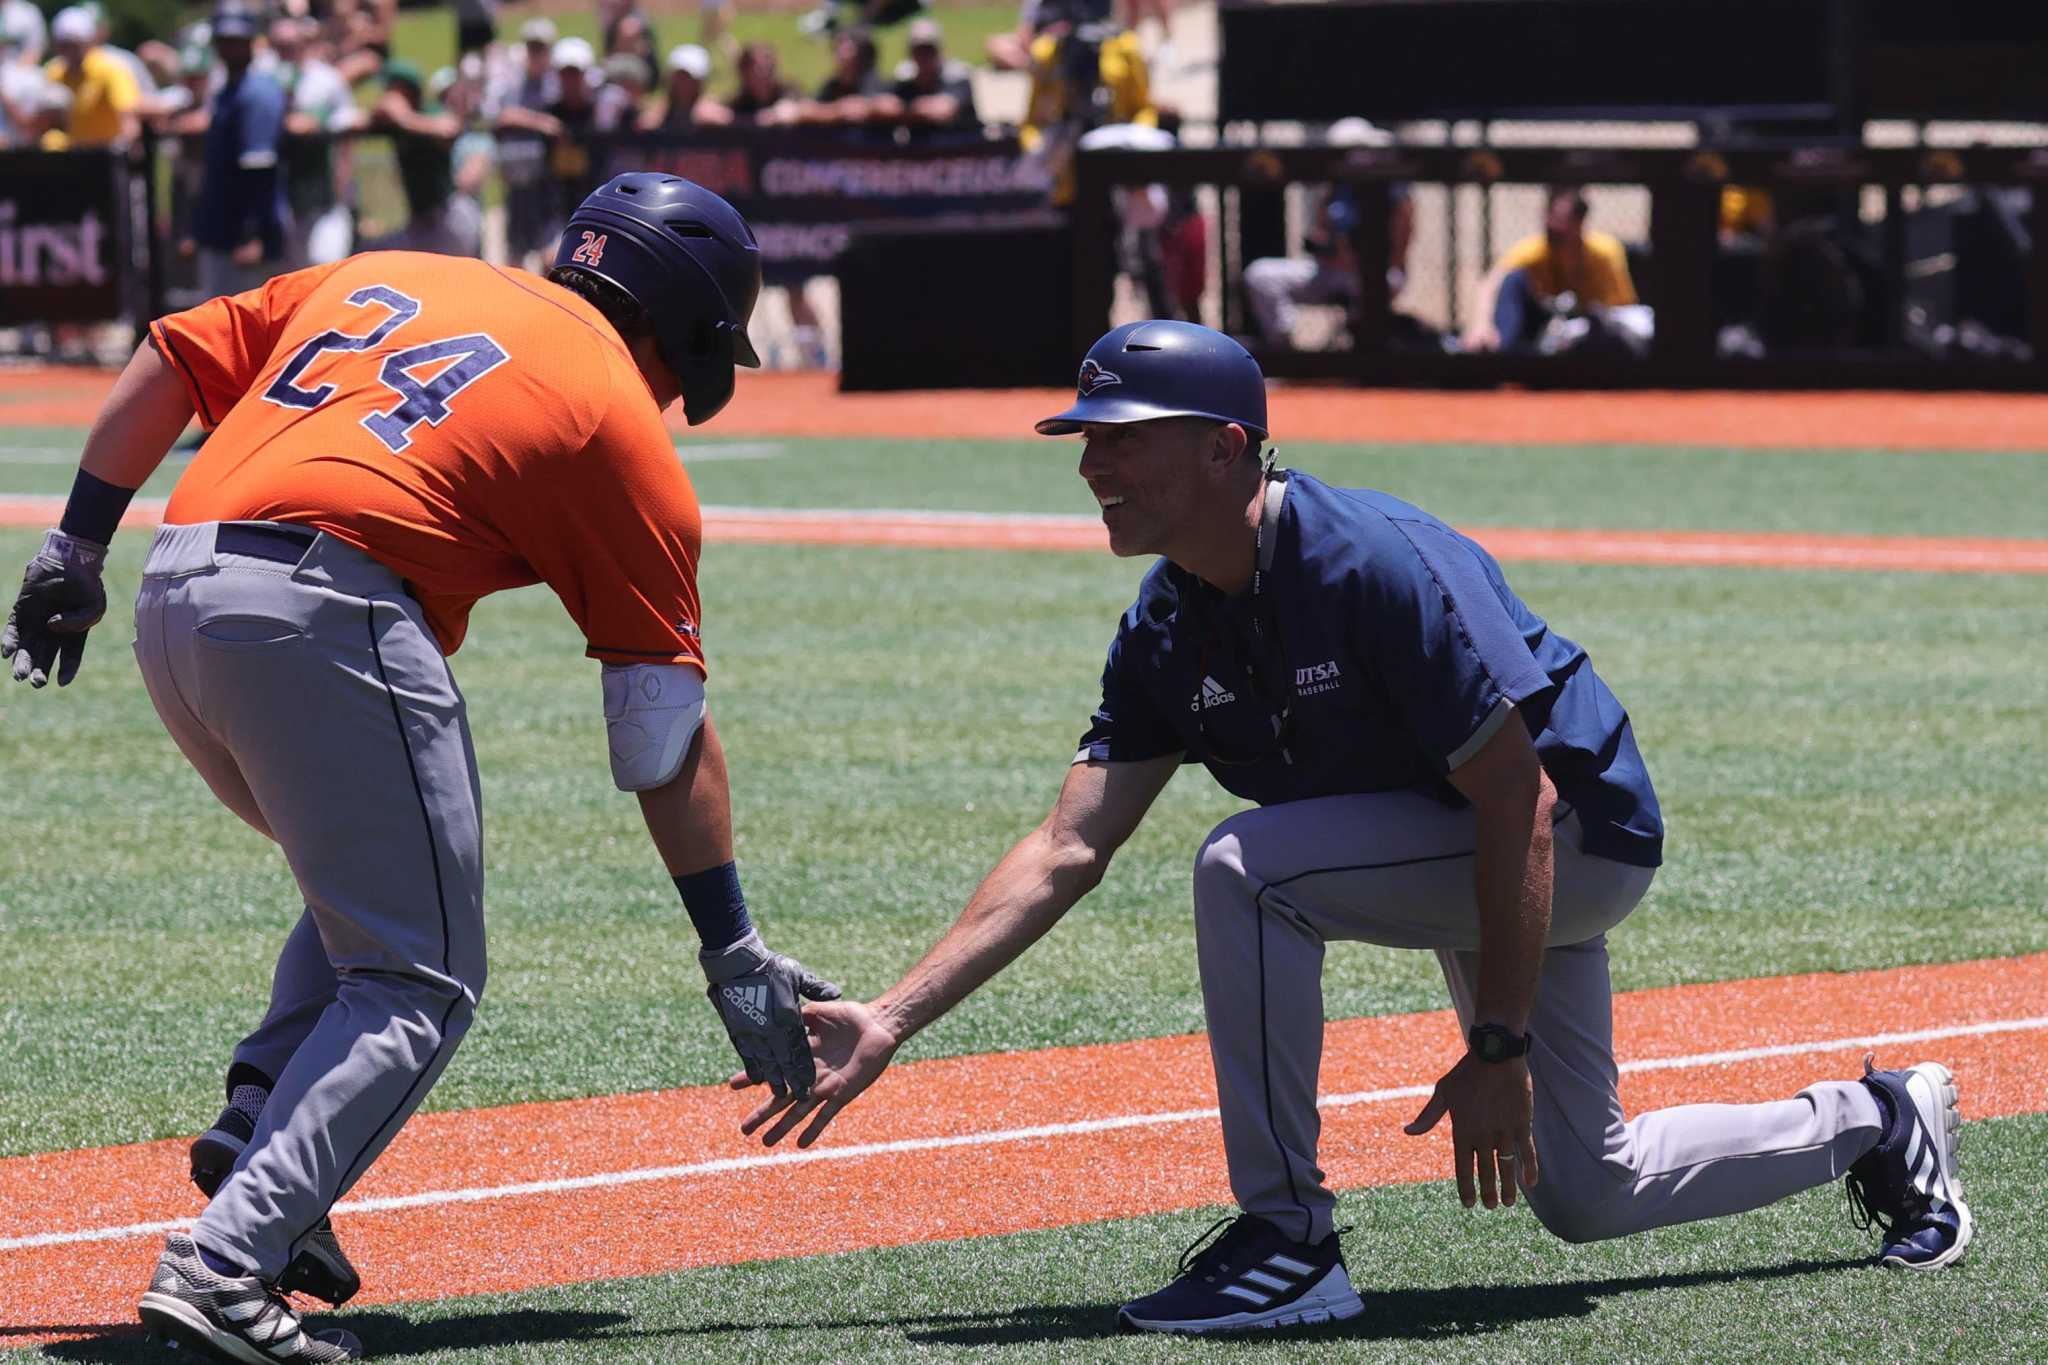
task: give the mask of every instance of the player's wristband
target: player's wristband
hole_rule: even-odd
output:
[[[137,490],[120,487],[102,480],[81,468],[77,474],[59,528],[67,535],[103,546],[108,545]]]
[[[734,862],[729,861],[714,868],[672,878],[699,936],[703,952],[716,952],[731,946],[754,931],[744,900]]]

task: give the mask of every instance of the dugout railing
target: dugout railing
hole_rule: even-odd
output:
[[[1397,185],[1583,184],[1640,186],[1650,199],[1645,274],[1655,314],[1655,335],[1644,355],[1461,353],[1397,343],[1394,312],[1382,272],[1361,270],[1345,347],[1321,350],[1261,347],[1262,365],[1275,377],[1340,380],[1366,385],[1463,388],[1516,384],[1545,387],[2048,389],[2048,282],[2031,214],[2018,227],[2010,288],[2025,295],[2015,344],[2000,352],[1939,355],[1916,343],[1906,304],[1914,273],[1930,266],[1909,244],[1916,217],[1907,204],[1952,187],[2048,188],[2048,148],[1783,148],[1596,149],[1433,146],[1312,146],[1082,152],[1076,162],[1073,350],[1078,356],[1108,325],[1118,263],[1111,244],[1120,232],[1112,189],[1150,185],[1215,194],[1218,207],[1219,315],[1210,319],[1236,335],[1253,332],[1243,290],[1247,226],[1289,186],[1343,186],[1358,204],[1351,240],[1359,262],[1388,258],[1388,202]],[[1715,290],[1721,196],[1727,186],[1761,187],[1788,202],[1826,200],[1870,242],[1873,333],[1846,344],[1725,354],[1726,311]]]

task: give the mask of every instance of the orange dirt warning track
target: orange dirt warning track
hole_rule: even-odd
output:
[[[764,1150],[735,1131],[752,1099],[713,1087],[420,1116],[334,1214],[365,1279],[361,1303],[441,1297],[1067,1225],[1228,1202],[1205,1039],[1186,1037],[902,1064],[887,1075],[810,1151]],[[2048,1110],[2048,1079],[2036,1063],[2048,1025],[2048,953],[2026,957],[1862,973],[1760,979],[1636,992],[1615,1002],[1625,1101],[1632,1111],[1688,1102],[1779,1099],[1816,1080],[1854,1076],[1866,1049],[1890,1066],[1937,1058],[1956,1070],[1967,1119]],[[184,1140],[0,1160],[0,1345],[20,1345],[129,1323],[166,1227],[197,1215],[201,1200],[186,1182]],[[1322,1077],[1325,1166],[1334,1185],[1351,1188],[1448,1178],[1446,1130],[1417,1141],[1399,1133],[1459,1047],[1450,1015],[1431,1013],[1344,1021],[1330,1025]],[[1897,1000],[1927,1004],[1903,1033]]]

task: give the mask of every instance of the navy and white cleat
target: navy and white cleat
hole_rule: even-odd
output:
[[[1878,1227],[1884,1239],[1878,1261],[1887,1266],[1922,1271],[1940,1269],[1960,1259],[1974,1236],[1974,1222],[1957,1177],[1957,1145],[1960,1117],[1953,1074],[1940,1063],[1926,1062],[1901,1070],[1877,1071],[1866,1056],[1863,1083],[1873,1091],[1891,1122],[1879,1145],[1849,1168],[1846,1187],[1853,1217],[1860,1228]]]

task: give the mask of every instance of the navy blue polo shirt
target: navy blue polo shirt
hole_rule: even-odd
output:
[[[193,206],[192,235],[199,244],[215,250],[231,250],[250,240],[262,239],[267,257],[280,255],[285,204],[279,150],[287,104],[282,87],[265,72],[248,70],[215,93],[204,143],[203,187]]]
[[[1292,471],[1276,524],[1274,555],[1258,591],[1229,598],[1164,558],[1149,571],[1110,648],[1097,712],[1082,740],[1078,760],[1139,761],[1178,752],[1204,764],[1226,790],[1262,805],[1344,794],[1416,789],[1456,807],[1466,804],[1445,775],[1484,744],[1513,706],[1561,798],[1580,814],[1587,853],[1647,868],[1660,864],[1663,828],[1657,801],[1623,708],[1577,644],[1552,630],[1510,590],[1498,564],[1481,546],[1420,509],[1378,491],[1336,488]],[[1275,726],[1284,706],[1292,719]]]

